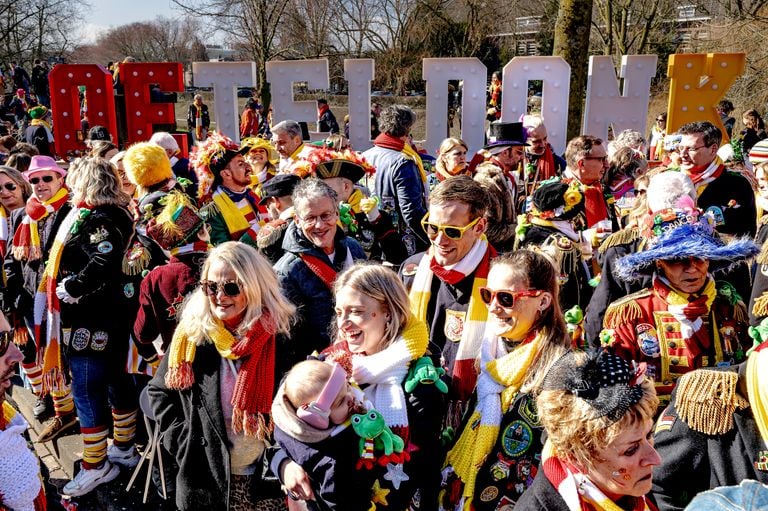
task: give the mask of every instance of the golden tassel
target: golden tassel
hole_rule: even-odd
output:
[[[678,380],[675,404],[679,416],[692,429],[708,435],[721,435],[726,433],[734,427],[733,414],[737,409],[743,409],[749,406],[749,402],[737,393],[738,373],[729,371],[698,370],[685,375]]]

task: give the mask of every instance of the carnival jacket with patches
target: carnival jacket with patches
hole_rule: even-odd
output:
[[[100,351],[105,349],[98,343],[94,343],[94,332],[106,332],[108,339],[107,345],[121,354],[127,353],[127,342],[133,317],[126,317],[124,310],[127,303],[123,288],[122,262],[125,251],[133,233],[133,221],[127,210],[113,205],[95,207],[76,232],[69,235],[62,252],[57,281],[63,284],[69,294],[79,301],[74,304],[61,303],[62,326],[74,334],[79,329],[86,329],[91,337],[90,348]]]
[[[626,360],[647,363],[649,376],[655,380],[657,393],[663,404],[667,402],[678,378],[684,374],[700,368],[714,366],[721,362],[733,362],[733,358],[738,351],[743,352],[750,345],[746,331],[748,324],[743,304],[732,305],[720,297],[715,299],[700,331],[700,340],[708,339],[708,347],[702,347],[703,351],[694,357],[682,337],[680,324],[668,310],[668,303],[652,287],[629,296],[611,305],[606,312],[604,328],[612,330],[611,350]]]
[[[762,441],[750,407],[733,412],[733,427],[724,434],[709,435],[693,429],[679,417],[677,407],[679,398],[676,390],[672,395],[671,402],[658,419],[654,436],[655,448],[663,461],[653,469],[653,495],[660,511],[682,511],[697,493],[722,486],[737,485],[748,478],[768,485],[768,470],[756,468],[756,463],[763,460],[763,467],[768,467],[768,451]],[[746,363],[718,370],[739,371],[739,379],[744,378]],[[717,394],[728,395],[724,390]],[[707,403],[697,403],[698,407]]]

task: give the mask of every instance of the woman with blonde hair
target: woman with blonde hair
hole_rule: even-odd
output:
[[[130,321],[116,312],[124,309],[126,301],[122,284],[122,259],[133,230],[133,220],[125,208],[130,198],[122,192],[117,172],[107,160],[97,157],[86,157],[73,161],[65,180],[71,192],[72,208],[58,227],[43,275],[35,301],[35,326],[45,317],[47,335],[46,366],[58,351],[64,354],[71,377],[71,389],[84,443],[82,469],[64,488],[64,494],[74,496],[87,494],[96,487],[117,477],[120,471],[117,465],[134,466],[139,461],[134,445],[138,402],[133,380],[124,371],[128,349]],[[59,382],[64,380],[65,370],[60,358],[53,363],[52,380]],[[113,422],[114,442],[107,448],[109,424]],[[69,341],[61,344],[62,336]]]
[[[179,467],[176,485],[176,504],[179,509],[251,509],[264,499],[267,486],[261,479],[261,458],[272,429],[270,409],[275,387],[276,335],[288,332],[295,308],[283,295],[274,272],[265,258],[249,245],[237,242],[226,242],[211,250],[202,270],[200,286],[185,301],[171,345],[149,387],[151,402],[168,452],[174,453]]]
[[[444,489],[439,502],[441,510],[494,510],[514,503],[531,484],[539,466],[542,447],[542,428],[536,413],[535,402],[548,369],[568,350],[571,344],[560,307],[558,275],[554,267],[544,255],[528,250],[519,250],[493,259],[485,288],[480,288],[480,297],[488,307],[488,322],[480,356],[480,374],[474,394],[475,409],[465,419],[454,444],[447,455],[443,476]]]
[[[377,499],[376,492],[387,492],[386,503],[379,502],[377,509],[405,510],[418,489],[422,502],[435,502],[439,483],[440,435],[444,392],[448,391],[441,379],[429,380],[423,375],[429,368],[439,372],[430,358],[425,356],[428,343],[427,325],[411,314],[407,292],[397,274],[382,264],[357,263],[339,275],[334,284],[336,321],[335,326],[335,343],[321,354],[326,360],[339,363],[362,389],[366,399],[383,418],[386,425],[408,445],[412,446],[409,453],[396,452],[389,455],[375,451],[366,467],[362,451],[360,460],[365,470],[372,470],[377,481],[372,498]],[[289,490],[306,499],[310,497],[300,483],[307,475],[273,458],[271,465]]]
[[[649,511],[657,509],[645,496],[652,488],[652,469],[662,461],[653,444],[654,417],[659,402],[652,381],[645,377],[643,368],[633,371],[625,360],[608,352],[569,352],[553,365],[544,379],[537,401],[538,416],[548,436],[542,455],[541,468],[531,487],[517,502],[515,509],[525,511],[546,509],[552,511],[586,510],[591,511],[614,510]]]
[[[464,141],[458,138],[451,137],[445,139],[440,145],[437,154],[434,166],[434,171],[429,180],[431,188],[450,177],[461,175],[468,175],[467,157],[468,146]]]
[[[0,165],[0,223],[0,253],[0,257],[4,258],[7,251],[8,244],[11,240],[11,214],[14,210],[24,207],[28,198],[32,195],[32,188],[19,171],[12,167]]]

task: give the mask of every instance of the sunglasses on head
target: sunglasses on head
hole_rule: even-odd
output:
[[[442,231],[445,236],[453,240],[458,240],[462,238],[465,232],[474,226],[480,221],[481,217],[477,218],[465,226],[461,227],[446,225],[440,225],[427,221],[429,214],[428,212],[421,221],[422,228],[428,236],[436,237],[438,233]]]
[[[4,188],[9,191],[14,191],[17,189],[17,185],[9,182],[2,185],[3,187]]]
[[[13,340],[14,334],[13,330],[7,330],[9,331],[0,332],[0,357],[5,355],[10,345]]]
[[[507,290],[502,290],[494,291],[486,287],[481,287],[479,291],[482,301],[487,305],[491,305],[495,298],[501,307],[508,308],[513,307],[517,299],[523,297],[535,297],[540,295],[544,291],[538,290],[527,290],[518,292]]]
[[[38,184],[41,180],[45,183],[49,183],[53,182],[54,178],[54,176],[50,175],[45,175],[47,176],[38,177],[34,177],[29,179],[30,184],[34,185]]]
[[[235,280],[230,280],[219,282],[203,280],[201,283],[202,288],[205,294],[210,297],[216,296],[220,289],[226,296],[233,297],[239,296],[242,292],[240,284]]]

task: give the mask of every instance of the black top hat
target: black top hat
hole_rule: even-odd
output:
[[[526,146],[526,135],[522,122],[516,122],[512,123],[497,121],[490,123],[488,140],[488,144],[484,149],[494,154],[500,152],[509,147],[516,146]]]
[[[262,190],[260,204],[263,204],[268,198],[275,197],[283,197],[291,195],[295,186],[301,180],[298,176],[291,174],[278,174],[263,185]]]

